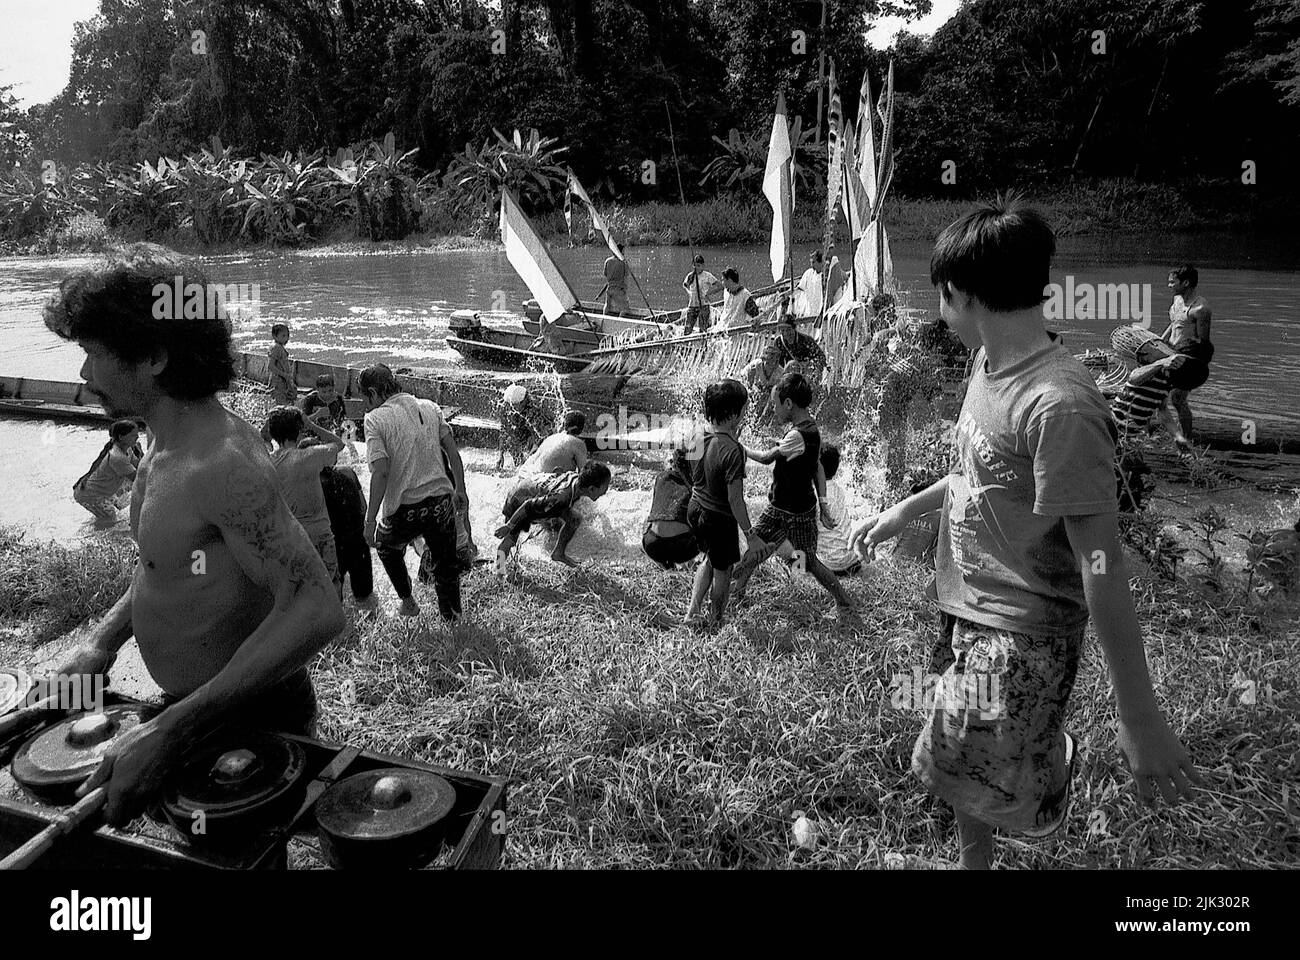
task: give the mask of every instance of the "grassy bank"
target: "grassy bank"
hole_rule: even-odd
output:
[[[1145,184],[1130,180],[1100,180],[1027,189],[1028,197],[1042,209],[1059,236],[1187,234],[1215,231],[1290,234],[1287,204],[1262,207],[1252,199],[1243,202],[1239,187],[1200,183],[1183,185]],[[772,213],[764,198],[756,197],[723,197],[692,203],[600,204],[602,213],[615,233],[632,245],[709,245],[767,243]],[[217,255],[267,248],[263,245],[238,242],[204,243],[189,226],[170,228],[156,236],[125,235],[107,228],[94,214],[83,214],[38,236],[0,242],[0,255],[98,254],[130,240],[147,239],[195,255]],[[477,224],[438,215],[401,240],[375,242],[357,237],[354,226],[339,223],[299,249],[324,255],[347,255],[434,252],[441,250],[498,249],[495,217]],[[890,197],[882,215],[893,240],[928,241],[972,206],[973,200],[911,199]],[[792,241],[801,244],[818,242],[823,236],[824,196],[805,197],[796,209]],[[567,242],[569,229],[559,211],[535,217],[543,236]],[[588,233],[587,217],[577,214],[573,224],[580,240]],[[847,228],[841,216],[836,235],[841,248],[847,242]]]
[[[518,867],[878,867],[955,861],[951,812],[922,793],[907,770],[920,716],[890,707],[889,679],[927,666],[936,617],[923,592],[929,572],[882,560],[848,587],[864,609],[863,626],[854,632],[823,619],[829,603],[810,582],[771,568],[756,577],[750,606],[712,638],[650,625],[656,610],[681,611],[690,575],[659,572],[633,552],[574,571],[530,557],[504,587],[484,571],[466,581],[467,624],[451,632],[427,618],[358,623],[312,666],[323,709],[321,736],[500,776],[512,781],[507,865]],[[1159,700],[1207,781],[1195,800],[1173,809],[1140,806],[1115,751],[1114,707],[1103,659],[1091,634],[1067,722],[1081,748],[1075,807],[1060,837],[1033,844],[1010,838],[998,846],[1002,867],[1283,867],[1300,857],[1296,799],[1300,648],[1296,602],[1247,594],[1234,556],[1214,593],[1159,579],[1138,559],[1133,582]],[[37,643],[109,603],[123,584],[130,546],[94,543],[66,551],[28,542],[10,532],[0,538],[0,612],[9,628],[0,645],[3,661],[27,663]],[[819,837],[813,850],[796,850],[790,828],[798,810],[815,822]]]

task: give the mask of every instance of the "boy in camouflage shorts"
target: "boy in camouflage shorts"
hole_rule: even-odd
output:
[[[1012,197],[974,211],[948,227],[936,242],[930,277],[940,292],[942,317],[977,355],[955,438],[956,467],[948,477],[856,527],[850,542],[870,548],[902,531],[911,518],[942,507],[936,566],[936,594],[942,616],[941,679],[913,753],[913,770],[931,792],[954,805],[964,868],[990,867],[994,827],[1040,837],[1058,828],[1068,812],[1074,743],[1064,731],[1064,714],[1077,671],[1081,641],[1090,615],[1109,664],[1119,713],[1118,745],[1144,800],[1157,788],[1169,802],[1189,793],[1196,770],[1155,702],[1117,534],[1114,471],[1115,424],[1090,375],[1043,326],[1043,294],[1054,249],[1054,235],[1038,213]],[[971,690],[997,691],[991,702],[972,703]]]

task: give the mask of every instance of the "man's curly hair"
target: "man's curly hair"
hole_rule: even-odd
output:
[[[160,390],[176,400],[201,400],[229,387],[235,373],[230,326],[222,310],[210,311],[205,307],[199,317],[155,318],[156,287],[163,286],[170,292],[179,277],[182,288],[195,283],[207,291],[209,280],[202,270],[164,248],[149,243],[130,246],[103,267],[66,278],[44,310],[45,325],[64,340],[98,343],[123,362],[142,363],[166,352],[166,366],[156,379]]]

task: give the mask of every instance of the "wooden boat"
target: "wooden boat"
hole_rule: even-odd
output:
[[[531,361],[542,361],[550,364],[559,372],[577,372],[587,367],[590,362],[584,355],[567,356],[539,351],[532,349],[535,339],[532,334],[515,332],[482,326],[474,338],[464,338],[450,333],[444,338],[449,346],[468,359],[509,369],[522,369]]]
[[[0,376],[0,417],[46,419],[64,422],[106,423],[111,419],[83,382],[72,382],[8,376]]]
[[[658,322],[651,320],[647,310],[633,310],[634,317],[616,317],[601,313],[602,304],[591,301],[581,301],[582,310],[575,309],[567,313],[556,323],[547,325],[561,341],[590,349],[610,346],[612,341],[641,342],[682,336],[685,307],[654,314]],[[543,328],[541,313],[534,300],[524,303],[525,314],[521,324],[525,330],[535,335],[539,334]],[[778,284],[769,284],[752,291],[751,295],[757,299],[777,294],[788,285],[788,280]],[[716,311],[721,309],[722,301],[718,299],[710,304]]]

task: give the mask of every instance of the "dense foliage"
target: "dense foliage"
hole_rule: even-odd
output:
[[[1006,185],[1113,179],[1139,194],[1152,181],[1191,188],[1241,185],[1244,162],[1254,162],[1259,183],[1246,196],[1260,210],[1297,190],[1285,175],[1300,143],[1300,2],[1283,0],[973,0],[926,41],[902,32],[887,52],[868,48],[863,31],[883,13],[926,13],[925,0],[553,0],[101,0],[98,16],[75,26],[70,83],[53,101],[22,110],[0,84],[0,194],[6,234],[29,233],[76,210],[67,203],[94,181],[115,183],[118,193],[85,210],[156,232],[183,221],[204,241],[261,238],[294,243],[314,236],[330,218],[352,216],[362,236],[397,237],[420,227],[432,205],[461,213],[486,205],[494,183],[527,183],[528,205],[540,211],[559,203],[559,164],[571,165],[596,198],[628,206],[680,199],[669,128],[671,120],[683,190],[693,202],[720,196],[746,201],[756,195],[776,94],[784,93],[805,145],[798,165],[816,190],[825,153],[817,144],[822,54],[835,58],[847,117],[858,114],[858,80],[869,65],[877,90],[892,58],[897,88],[897,190],[902,196],[960,199]],[[356,155],[347,174],[325,160],[350,147]],[[279,165],[273,181],[249,174],[246,163]],[[50,160],[63,177],[49,184]],[[217,137],[224,155],[207,150]]]

